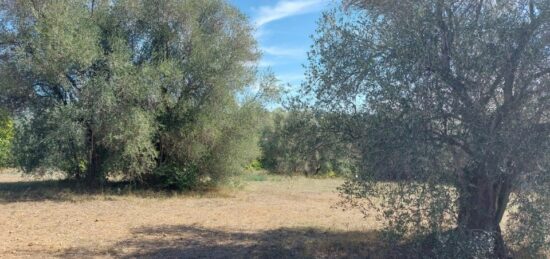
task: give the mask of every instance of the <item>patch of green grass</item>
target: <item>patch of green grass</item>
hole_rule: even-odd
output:
[[[264,181],[268,180],[268,176],[266,172],[262,171],[252,170],[248,170],[241,175],[241,180],[246,181]]]
[[[236,177],[235,176],[235,181],[240,182],[259,182],[268,181],[279,182],[286,178],[290,177],[289,175],[285,175],[273,174],[268,171],[264,170],[260,170],[248,169],[241,174]]]
[[[252,175],[248,175],[246,180],[249,181],[265,181],[267,180],[267,176],[266,175],[254,174]]]

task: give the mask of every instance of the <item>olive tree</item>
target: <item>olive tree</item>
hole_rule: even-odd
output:
[[[84,179],[92,186],[105,182],[109,176],[118,174],[132,180],[150,181],[163,187],[188,188],[202,179],[221,180],[257,155],[257,131],[249,109],[253,106],[240,104],[236,96],[243,88],[256,80],[256,69],[252,64],[258,59],[258,53],[248,20],[238,10],[222,0],[197,1],[160,1],[94,0],[60,1],[2,0],[0,11],[0,104],[18,117],[15,151],[16,161],[27,172],[63,171],[71,177]]]
[[[446,250],[448,256],[507,257],[507,245],[527,246],[535,250],[549,248],[550,212],[550,174],[548,164],[550,153],[550,3],[544,0],[462,1],[458,0],[412,1],[346,0],[337,8],[324,14],[320,22],[315,44],[310,53],[309,79],[303,90],[316,97],[316,108],[342,115],[334,119],[333,124],[351,143],[356,143],[362,156],[360,171],[341,190],[351,205],[361,206],[366,214],[378,207],[382,212],[392,234],[425,234],[434,237],[430,252],[439,253]],[[505,236],[500,225],[508,211],[508,225]],[[398,181],[382,185],[376,181],[387,176]]]

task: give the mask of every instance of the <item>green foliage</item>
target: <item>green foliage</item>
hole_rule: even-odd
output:
[[[260,170],[264,168],[263,164],[262,164],[261,160],[257,159],[255,159],[248,165],[246,167],[247,170]]]
[[[187,190],[198,187],[199,181],[199,175],[198,168],[192,165],[180,166],[173,164],[165,164],[155,169],[155,172],[147,179],[147,183],[152,185],[158,188],[164,189],[179,190]]]
[[[491,257],[506,258],[508,247],[533,251],[550,248],[547,224],[550,220],[548,155],[550,151],[549,99],[550,57],[548,46],[550,19],[550,1],[462,1],[344,0],[339,8],[326,12],[320,23],[314,46],[310,54],[309,77],[303,91],[313,97],[318,111],[336,114],[328,125],[359,150],[361,157],[361,169],[341,190],[349,205],[360,207],[365,214],[377,209],[383,213],[391,237],[434,236],[438,257],[455,257],[476,258]],[[501,226],[503,216],[510,206],[515,209],[510,214],[512,223],[503,237]],[[380,179],[394,180],[391,184],[379,183]],[[445,235],[450,227],[455,227],[452,235]]]
[[[7,113],[1,110],[0,111],[0,167],[11,166],[13,161],[12,154],[12,144],[14,136],[14,124],[13,120],[9,117]]]
[[[538,175],[533,175],[534,179],[529,183],[525,183],[514,193],[515,197],[511,201],[510,207],[518,209],[510,210],[506,224],[508,229],[514,230],[508,236],[511,243],[517,248],[522,248],[529,254],[543,253],[550,250],[550,243],[548,233],[550,233],[550,188],[548,188],[550,181],[550,153],[547,153],[545,159],[541,164],[546,172]]]
[[[150,180],[167,188],[186,189],[199,182],[216,184],[239,172],[259,155],[257,141],[263,113],[262,100],[252,99],[237,101],[238,94],[256,81],[256,69],[249,64],[258,58],[251,27],[245,17],[233,7],[220,0],[198,1],[91,1],[81,0],[68,3],[61,1],[43,2],[21,1],[1,3],[5,14],[1,21],[0,41],[7,43],[2,47],[6,57],[0,64],[6,83],[0,83],[0,104],[10,109],[21,118],[16,141],[16,161],[26,172],[33,173],[61,170],[71,177],[87,180],[91,186],[102,183],[111,175],[121,175],[129,180],[142,181]]]
[[[352,146],[341,142],[335,134],[327,131],[323,124],[325,119],[322,114],[315,114],[311,110],[295,108],[288,111],[277,110],[271,114],[273,122],[264,129],[261,142],[262,152],[262,164],[265,168],[277,173],[290,174],[299,173],[312,176],[314,175],[319,176],[336,172],[342,175],[350,175],[354,166],[354,160]]]
[[[75,115],[74,110],[68,107],[56,107],[42,113],[41,116],[33,117],[30,115],[20,117],[16,130],[17,133],[14,142],[14,154],[16,162],[25,172],[34,172],[42,174],[55,170],[60,170],[66,172],[68,176],[78,178],[83,177],[87,164],[84,138],[85,134],[85,129],[71,118]]]

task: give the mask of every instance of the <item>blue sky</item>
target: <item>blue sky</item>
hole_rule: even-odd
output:
[[[259,64],[260,69],[265,69],[270,68],[275,74],[281,83],[294,86],[298,86],[304,78],[304,70],[303,65],[307,63],[307,53],[312,43],[310,36],[315,32],[316,24],[320,17],[323,10],[327,8],[331,2],[330,0],[229,0],[230,3],[237,7],[248,16],[251,22],[256,27],[256,32],[255,36],[258,42],[263,55],[262,59]]]

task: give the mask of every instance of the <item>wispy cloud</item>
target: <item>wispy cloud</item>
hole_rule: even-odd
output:
[[[258,63],[258,67],[263,68],[271,67],[276,65],[277,63],[273,61],[266,60],[262,60]]]
[[[286,48],[274,46],[270,46],[268,47],[263,47],[261,48],[262,52],[268,55],[280,57],[291,58],[296,59],[300,59],[305,58],[308,50],[307,48]]]
[[[258,28],[268,23],[288,17],[311,12],[318,10],[322,8],[324,0],[280,0],[276,5],[272,6],[263,6],[259,8],[257,15],[255,19],[255,23]]]

